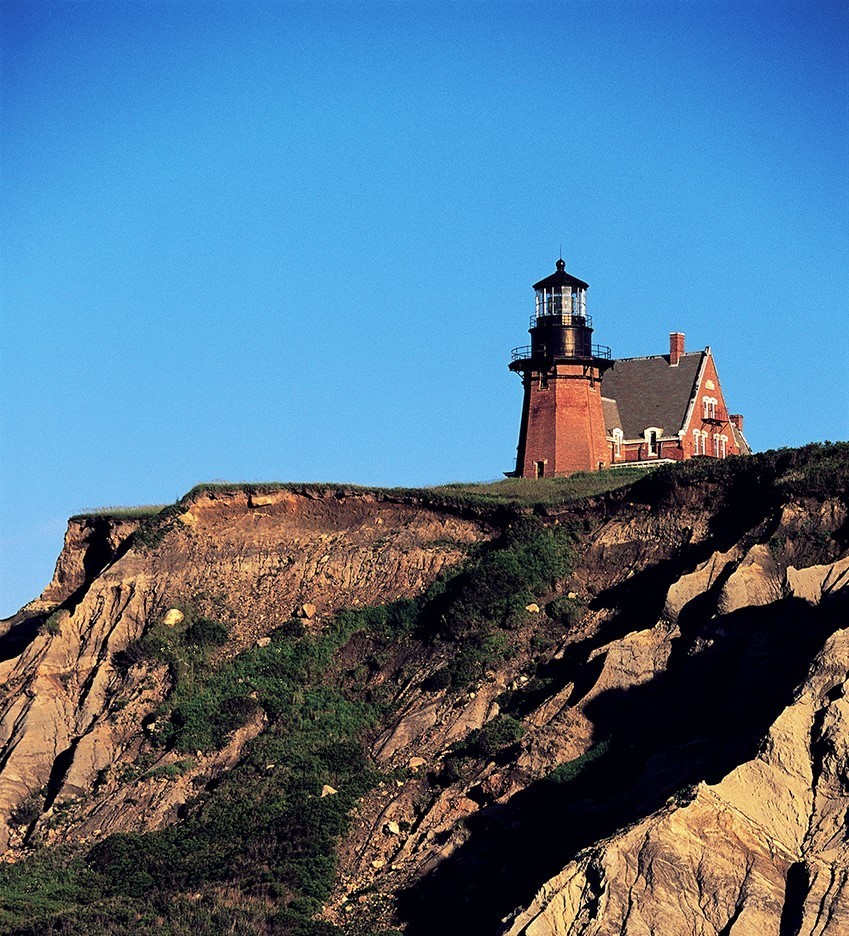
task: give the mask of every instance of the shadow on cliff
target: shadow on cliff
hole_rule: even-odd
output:
[[[609,742],[606,753],[565,782],[541,780],[512,797],[507,804],[488,807],[467,820],[468,839],[455,853],[399,897],[399,911],[411,936],[499,933],[502,919],[517,907],[528,904],[541,885],[556,874],[582,849],[653,812],[673,796],[686,802],[687,788],[700,781],[715,783],[738,765],[754,757],[771,724],[791,699],[828,635],[839,627],[849,609],[846,592],[816,607],[794,597],[710,619],[707,604],[697,604],[678,620],[682,635],[674,641],[667,669],[642,686],[605,692],[585,706],[597,739]]]
[[[59,610],[66,610],[71,614],[81,601],[96,578],[111,564],[123,556],[132,544],[132,536],[128,536],[114,548],[109,541],[110,525],[107,518],[92,518],[91,531],[81,550],[80,565],[82,569],[82,577],[78,586],[65,595],[52,611],[42,612],[27,616],[25,612],[20,612],[12,618],[12,624],[5,634],[0,635],[0,662],[5,662],[18,656],[33,642],[52,613]]]

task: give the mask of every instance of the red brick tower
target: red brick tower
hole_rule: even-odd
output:
[[[536,308],[530,323],[531,346],[513,349],[510,369],[522,375],[524,398],[515,477],[558,477],[584,470],[596,470],[610,465],[610,447],[607,442],[601,395],[601,375],[611,364],[609,347],[592,344],[592,321],[586,310],[586,292],[588,284],[567,273],[562,257],[556,264],[556,272],[535,284]]]

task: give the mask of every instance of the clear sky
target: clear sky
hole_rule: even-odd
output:
[[[48,583],[69,514],[97,506],[171,501],[204,480],[336,480],[390,486],[493,479],[514,466],[521,384],[507,369],[510,347],[526,343],[533,282],[553,271],[561,243],[568,270],[588,282],[596,339],[621,357],[666,352],[669,330],[684,330],[689,351],[712,345],[730,408],[744,413],[747,436],[755,450],[847,436],[847,269],[849,265],[849,27],[845,2],[763,0],[586,2],[4,2],[2,13],[2,417],[0,614],[10,614]]]

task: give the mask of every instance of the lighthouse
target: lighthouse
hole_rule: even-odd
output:
[[[586,301],[588,284],[566,272],[566,265],[561,256],[553,274],[534,284],[535,306],[530,322],[531,345],[513,349],[509,368],[521,375],[524,393],[515,476],[530,478],[565,476],[577,472],[608,467],[611,462],[611,451],[607,439],[601,389],[602,375],[612,365],[610,348],[592,343],[593,328]]]

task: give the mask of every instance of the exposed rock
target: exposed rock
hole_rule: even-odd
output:
[[[180,610],[176,608],[171,608],[166,613],[163,619],[164,626],[173,627],[180,623],[184,620],[184,613]]]
[[[732,933],[747,936],[784,932],[781,925],[791,899],[797,902],[792,914],[801,924],[794,933],[838,935],[849,931],[849,848],[845,836],[849,750],[849,698],[849,631],[841,630],[830,639],[815,661],[800,693],[772,726],[760,756],[738,767],[716,786],[699,785],[694,801],[681,808],[669,806],[583,855],[544,885],[530,907],[518,915],[505,932],[511,936],[570,936],[613,933],[666,932]],[[791,876],[798,884],[791,894]]]
[[[328,796],[336,795],[339,792],[334,788],[328,784],[324,784],[321,791],[321,798],[324,798]]]

